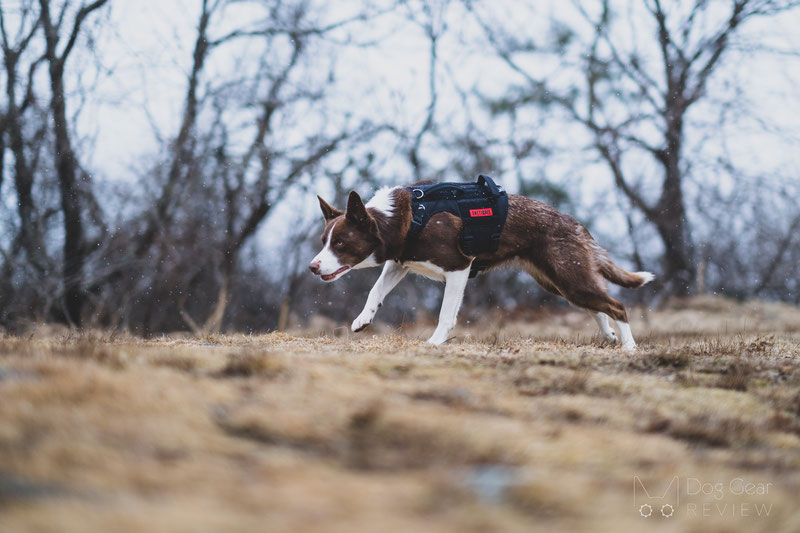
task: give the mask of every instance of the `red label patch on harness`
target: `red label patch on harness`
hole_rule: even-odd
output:
[[[469,211],[470,217],[489,217],[493,216],[493,212],[492,208],[485,208],[481,209],[473,209]]]

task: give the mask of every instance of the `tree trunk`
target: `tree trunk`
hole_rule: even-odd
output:
[[[204,0],[202,6],[194,48],[192,69],[189,77],[187,90],[185,98],[183,115],[180,128],[172,147],[173,153],[166,181],[154,206],[151,217],[135,248],[134,255],[138,258],[148,251],[164,226],[168,223],[169,211],[175,202],[174,193],[181,180],[186,178],[187,166],[193,162],[194,155],[192,151],[191,141],[198,113],[198,91],[200,84],[200,77],[204,67],[210,47],[207,34],[212,14],[217,4],[209,7],[208,2]]]
[[[688,239],[688,225],[681,205],[681,209],[672,209],[660,212],[655,222],[656,227],[665,247],[664,256],[664,279],[671,284],[670,292],[678,296],[686,296],[692,293],[694,280],[696,279],[696,268],[694,263],[692,247]]]
[[[86,298],[82,285],[85,259],[84,232],[80,206],[80,194],[76,174],[77,166],[71,144],[67,124],[65,96],[63,82],[63,64],[50,62],[50,69],[52,96],[51,109],[53,114],[56,145],[56,167],[58,176],[64,222],[65,236],[63,250],[63,279],[65,295],[65,306],[69,321],[77,327],[81,326],[81,314]]]
[[[84,244],[84,231],[80,205],[80,189],[77,176],[77,162],[71,145],[66,112],[66,103],[63,76],[66,62],[80,33],[82,23],[89,14],[106,4],[108,0],[95,0],[92,4],[82,5],[75,17],[71,31],[67,35],[66,43],[61,54],[58,54],[59,32],[64,26],[63,15],[67,9],[65,5],[55,25],[51,16],[49,0],[38,0],[41,7],[40,21],[43,27],[46,44],[45,57],[48,62],[52,95],[50,106],[54,124],[55,146],[55,164],[58,177],[65,234],[63,249],[63,269],[64,301],[67,321],[77,327],[81,327],[81,314],[87,296],[83,286],[84,265],[86,257],[86,248]]]
[[[670,292],[677,296],[687,296],[692,293],[696,277],[696,269],[690,228],[686,213],[682,184],[684,177],[680,167],[683,136],[683,117],[686,111],[683,98],[678,91],[675,97],[670,99],[672,104],[666,114],[667,129],[665,137],[666,149],[659,154],[658,158],[663,166],[665,175],[660,200],[655,208],[652,221],[655,225],[665,247],[664,260],[664,280],[671,285]]]
[[[6,69],[6,92],[8,100],[5,122],[5,128],[8,132],[9,140],[9,146],[14,157],[14,181],[17,194],[17,207],[20,224],[19,238],[31,264],[41,271],[44,267],[44,263],[40,256],[44,253],[41,247],[41,241],[34,217],[35,212],[32,193],[34,177],[26,158],[20,111],[16,101],[17,71],[17,65],[18,55],[10,51],[5,51]]]

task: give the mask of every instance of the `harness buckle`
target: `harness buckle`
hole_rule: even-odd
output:
[[[419,188],[411,190],[413,195],[414,195],[415,199],[422,199],[424,196],[424,191],[421,189],[417,189]],[[416,194],[419,193],[419,195]]]

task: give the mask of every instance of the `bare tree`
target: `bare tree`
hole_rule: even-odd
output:
[[[159,229],[170,223],[170,208],[176,204],[174,196],[181,182],[186,179],[186,174],[191,168],[194,156],[193,149],[193,136],[199,111],[200,77],[204,69],[209,52],[212,48],[208,32],[211,18],[220,6],[222,0],[202,0],[196,35],[193,48],[192,59],[184,100],[183,112],[177,135],[173,141],[166,181],[162,186],[153,209],[149,211],[146,226],[136,245],[135,256],[141,256],[153,243]]]
[[[578,33],[563,23],[555,26],[554,43],[535,44],[529,39],[508,38],[487,22],[477,3],[466,0],[467,8],[474,13],[499,57],[525,80],[525,85],[503,101],[495,104],[495,109],[507,112],[532,104],[551,109],[555,106],[566,112],[568,119],[582,126],[591,137],[591,145],[609,171],[617,188],[656,230],[663,245],[664,278],[673,294],[688,294],[693,290],[696,273],[696,257],[685,197],[686,179],[691,170],[685,151],[688,116],[691,109],[706,98],[709,81],[718,69],[734,38],[748,20],[773,15],[795,7],[799,2],[784,0],[727,0],[727,13],[715,23],[709,23],[720,6],[703,0],[693,2],[687,11],[677,4],[666,7],[661,0],[647,0],[643,5],[650,22],[647,45],[636,42],[643,36],[638,29],[632,48],[627,28],[620,28],[625,13],[637,12],[606,0],[593,11],[583,2],[576,0],[573,4],[593,29],[593,34],[584,44],[575,44]],[[559,86],[533,73],[521,58],[528,54],[552,54],[561,57],[573,52],[583,80]],[[662,171],[656,197],[643,190],[640,169],[642,153]],[[647,53],[648,45],[658,52],[654,55]]]
[[[63,268],[64,297],[67,320],[77,326],[81,325],[81,316],[86,297],[83,285],[84,268],[87,252],[81,202],[82,195],[91,194],[79,182],[77,158],[73,150],[66,109],[67,105],[64,78],[65,67],[77,41],[86,18],[106,4],[108,0],[97,0],[79,7],[70,27],[65,20],[71,2],[65,1],[61,6],[60,12],[53,19],[50,0],[40,0],[41,20],[46,44],[44,56],[49,66],[51,96],[50,107],[52,115],[55,140],[55,162],[60,188],[62,210],[64,222]]]
[[[362,142],[382,128],[366,123],[343,124],[340,130],[316,131],[306,126],[305,108],[324,110],[327,77],[310,74],[309,64],[316,60],[315,49],[326,35],[349,23],[363,20],[368,14],[360,14],[326,24],[317,23],[311,4],[303,1],[268,4],[251,2],[265,17],[220,34],[224,10],[244,5],[230,0],[202,0],[181,118],[166,160],[156,165],[153,203],[143,210],[139,219],[113,237],[103,253],[116,267],[94,283],[94,292],[107,291],[110,283],[118,289],[127,279],[133,280],[129,269],[134,265],[147,281],[136,281],[128,286],[132,294],[125,299],[134,307],[146,306],[144,330],[181,326],[158,324],[165,316],[163,300],[172,300],[183,323],[198,334],[218,331],[222,326],[231,294],[242,293],[231,285],[242,252],[275,207],[305,180],[307,185],[326,159],[348,146]],[[215,52],[231,59],[245,42],[268,52],[269,60],[250,56],[240,60],[255,67],[245,76],[237,72],[211,78],[205,70]]]
[[[438,0],[434,2],[423,2],[418,5],[412,2],[405,0],[400,3],[407,9],[407,16],[415,24],[421,28],[428,42],[429,51],[428,58],[428,80],[429,100],[423,121],[416,133],[412,135],[411,145],[408,151],[408,157],[415,176],[415,181],[421,181],[432,177],[424,175],[424,165],[421,155],[422,144],[426,134],[435,130],[436,126],[435,118],[440,89],[437,82],[439,63],[439,47],[440,39],[447,29],[447,13],[450,2],[449,0]]]
[[[34,102],[33,81],[37,69],[42,61],[38,59],[29,63],[25,78],[20,79],[19,64],[21,57],[28,49],[39,27],[39,14],[31,2],[25,2],[19,7],[17,35],[10,35],[7,27],[5,9],[0,4],[0,32],[6,79],[5,93],[7,100],[1,124],[0,141],[3,145],[0,151],[0,159],[4,159],[6,135],[8,139],[8,146],[14,158],[14,182],[17,198],[17,204],[20,230],[13,244],[12,249],[25,248],[30,265],[41,272],[45,269],[44,248],[33,195],[35,167],[29,156],[30,151],[24,130],[26,122],[25,115]]]

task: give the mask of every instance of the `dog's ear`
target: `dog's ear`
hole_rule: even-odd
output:
[[[318,197],[320,207],[326,222],[343,214],[343,212],[337,209],[329,204],[323,199],[319,195]]]
[[[351,222],[377,235],[377,225],[373,217],[368,213],[364,204],[357,192],[351,191],[349,195],[346,212],[346,218]]]

